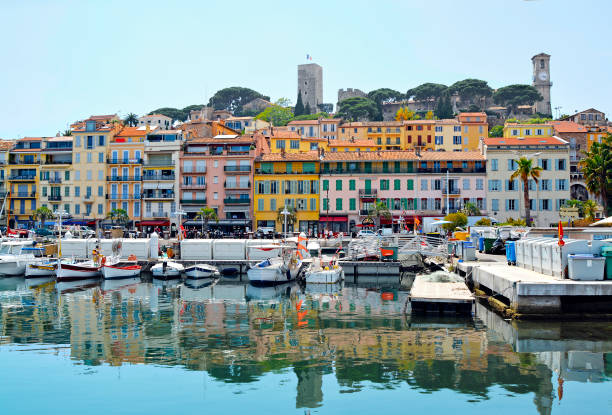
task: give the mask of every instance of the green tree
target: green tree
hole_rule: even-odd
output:
[[[579,215],[583,216],[583,202],[579,200],[573,199],[565,201],[565,202],[563,207],[576,208],[580,209],[579,210]]]
[[[208,231],[208,226],[210,221],[214,220],[217,224],[219,221],[217,214],[213,208],[207,207],[203,207],[198,211],[196,215],[196,219],[202,220],[202,234]]]
[[[32,215],[34,220],[40,220],[41,224],[42,225],[39,226],[44,227],[45,221],[48,219],[53,218],[54,214],[53,213],[50,209],[45,206],[41,206],[41,207],[35,210]]]
[[[185,107],[181,110],[186,118],[191,114],[189,113],[193,110],[197,110],[198,111],[202,109],[206,105],[200,104],[193,104]]]
[[[388,207],[384,202],[380,201],[376,201],[373,206],[369,209],[368,213],[368,217],[372,218],[375,222],[377,228],[380,228],[380,221],[381,217],[387,219],[391,219],[391,214]]]
[[[489,87],[487,82],[483,80],[473,79],[464,79],[466,80],[459,81],[455,83],[448,88],[449,93],[452,94],[457,93],[463,102],[467,101],[476,103],[474,102],[481,98],[490,97],[494,91]]]
[[[602,199],[604,213],[607,217],[609,206],[609,199],[612,194],[612,135],[608,134],[601,143],[594,142],[589,151],[583,152],[585,157],[579,162],[579,164],[584,175],[585,183],[588,191]]]
[[[297,212],[295,208],[287,206],[287,210],[289,213],[287,216],[287,228],[297,222]],[[281,230],[282,228],[284,233],[285,231],[284,227],[285,221],[285,215],[282,214],[284,207],[282,207],[277,210],[277,216],[276,220],[281,226]]]
[[[503,126],[499,125],[495,125],[497,126],[493,126],[489,131],[489,137],[503,137]]]
[[[309,115],[313,112],[312,111],[310,107],[309,103],[306,103],[305,110],[304,108],[304,113],[305,115]]]
[[[303,103],[301,94],[301,90],[298,90],[298,95],[295,107],[293,112],[294,112],[295,117],[296,116],[304,115],[305,111],[305,109]]]
[[[277,99],[274,104],[283,107],[290,107],[291,105],[291,100],[288,98],[282,97],[278,99]]]
[[[341,101],[338,105],[338,110],[336,116],[344,119],[348,121],[377,120],[379,116],[378,108],[375,102],[368,98],[360,97],[353,97]]]
[[[259,119],[264,121],[269,122],[274,126],[284,126],[293,119],[294,115],[290,107],[284,107],[277,105],[272,105],[260,113],[254,118]]]
[[[318,112],[320,113],[312,114],[305,114],[298,116],[293,117],[290,121],[311,120],[316,120],[320,118],[330,118],[329,114],[324,112]]]
[[[447,92],[448,88],[446,85],[434,83],[424,83],[414,88],[410,89],[406,92],[406,98],[414,97],[414,99],[419,100],[435,99],[437,101]]]
[[[117,223],[123,226],[125,226],[129,221],[129,217],[126,211],[122,209],[112,209],[107,215],[107,217],[111,220],[113,224]]]
[[[590,200],[587,200],[582,203],[582,207],[584,218],[588,219],[590,221],[594,221],[596,213],[600,208],[598,204],[594,200],[588,199]]]
[[[467,215],[462,212],[453,213],[447,214],[444,218],[445,221],[449,221],[451,223],[446,223],[442,225],[443,229],[451,232],[458,228],[464,228],[467,224]]]
[[[453,118],[454,113],[453,112],[452,104],[451,103],[449,93],[445,92],[442,97],[438,100],[435,112],[435,116],[439,119],[448,119]]]
[[[212,107],[216,110],[225,110],[230,111],[235,115],[240,116],[242,113],[242,107],[254,99],[259,98],[269,101],[269,97],[265,96],[258,92],[248,88],[240,87],[230,87],[219,90],[210,98],[208,105]]]
[[[481,212],[479,208],[475,204],[471,202],[467,202],[461,211],[466,215],[469,216],[480,216]]]
[[[187,117],[184,112],[180,109],[168,107],[163,107],[150,112],[149,115],[156,114],[161,114],[166,116],[170,118],[174,121],[185,121]]]
[[[368,93],[367,97],[376,103],[379,111],[377,118],[381,120],[382,118],[382,114],[383,104],[391,102],[397,102],[403,100],[405,97],[405,95],[398,91],[388,88],[379,88]]]
[[[492,223],[491,219],[487,218],[482,218],[475,222],[475,226],[491,226],[492,224]]]
[[[542,95],[531,85],[517,84],[509,85],[498,89],[493,95],[493,99],[495,103],[505,106],[510,110],[510,114],[516,113],[519,105],[533,105],[534,103],[543,99]]]
[[[136,114],[132,113],[128,113],[124,120],[123,120],[126,125],[131,126],[133,127],[138,125],[138,118]]]
[[[514,180],[519,177],[523,184],[523,191],[525,210],[525,221],[527,226],[531,226],[531,217],[529,197],[529,188],[528,183],[530,179],[533,179],[537,186],[539,179],[542,168],[538,166],[533,166],[533,160],[523,156],[516,160],[517,168],[512,174],[510,180]]]

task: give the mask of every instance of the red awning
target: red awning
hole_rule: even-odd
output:
[[[167,220],[144,220],[139,222],[136,226],[169,226],[169,221]]]
[[[321,218],[320,216],[319,222],[344,222],[348,221],[348,217],[344,216],[332,216],[330,217],[326,216],[322,216]]]

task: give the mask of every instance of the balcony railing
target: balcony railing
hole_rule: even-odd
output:
[[[197,169],[185,170],[183,169],[181,170],[183,174],[204,174],[206,173],[206,169],[204,168],[195,168]]]
[[[249,205],[250,203],[250,198],[225,198],[224,200],[224,204],[228,204]]]
[[[59,177],[49,177],[48,180],[49,183],[52,184],[60,184],[62,183],[62,179]]]
[[[72,164],[72,161],[60,161],[52,160],[48,160],[44,162],[43,165],[68,165]]]
[[[175,176],[174,174],[171,174],[167,175],[145,175],[141,178],[146,181],[158,181],[175,180]]]
[[[410,168],[406,167],[396,168],[390,167],[388,168],[375,168],[367,169],[363,168],[345,169],[338,169],[322,168],[321,173],[322,175],[351,174],[404,174],[425,173],[434,174],[459,173],[486,173],[486,168],[451,168],[453,169],[441,168],[438,169],[434,168]],[[257,174],[280,174],[278,173],[268,173],[256,171]]]
[[[375,189],[360,189],[359,192],[359,197],[362,198],[376,198],[377,196],[377,190]]]
[[[93,201],[93,197],[94,198],[92,194],[85,194],[83,197],[84,201],[89,202]]]
[[[142,216],[149,218],[169,218],[169,213],[165,211],[152,212],[150,211],[148,212],[144,212],[146,213]]]
[[[444,188],[442,190],[442,194],[447,195],[459,195],[460,193],[460,189],[454,188],[450,189]]]
[[[190,190],[205,190],[206,188],[206,184],[185,184],[183,183],[180,185],[181,189]]]
[[[205,205],[206,203],[206,198],[202,199],[180,199],[180,203],[186,205],[201,204]]]
[[[171,160],[167,161],[151,161],[143,162],[142,164],[146,167],[175,167],[175,162]]]
[[[118,175],[116,176],[107,176],[107,181],[141,181],[142,177],[143,176],[128,176]]]
[[[60,195],[55,195],[51,194],[53,195],[49,195],[48,198],[49,201],[60,201],[62,200],[62,196]]]
[[[359,212],[360,215],[363,216],[368,216],[369,214],[369,209],[360,209]]]
[[[306,174],[318,174],[318,172],[314,171],[297,171],[293,170],[289,172],[284,172],[268,171],[264,171],[260,169],[255,169],[255,174],[259,174],[263,175],[268,174],[281,175],[285,175]]]
[[[11,193],[12,198],[13,197],[22,198],[35,198],[36,196],[36,192],[14,192],[16,193]]]
[[[107,164],[142,164],[143,160],[141,158],[135,159],[137,158],[131,159],[127,158],[108,158],[107,160]]]
[[[145,193],[141,196],[145,199],[164,199],[169,200],[174,199],[175,195],[173,194],[164,194],[156,193],[158,194],[152,193]]]
[[[134,193],[136,194],[130,193],[120,193],[118,194],[108,194],[107,193],[106,198],[112,200],[121,200],[119,199],[127,200],[138,199],[142,198],[140,193]]]
[[[40,161],[38,160],[17,160],[11,159],[13,160],[9,160],[9,164],[12,165],[33,165],[40,164]]]
[[[250,181],[246,184],[236,183],[232,183],[224,182],[224,188],[227,189],[250,189],[251,184]]]
[[[15,180],[30,181],[34,181],[36,177],[36,175],[10,175],[9,178],[9,180]]]
[[[228,165],[224,166],[224,171],[227,172],[250,172],[251,170],[251,166],[249,165],[243,165],[227,166]]]
[[[483,167],[480,168],[420,168],[416,169],[417,174],[418,173],[445,174],[448,173],[486,173],[486,169]]]

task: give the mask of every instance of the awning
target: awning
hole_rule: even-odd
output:
[[[70,220],[63,221],[62,224],[65,225],[76,225],[85,226],[89,224],[91,222],[83,220],[69,219]],[[46,225],[49,222],[45,222]]]
[[[137,222],[136,226],[169,226],[170,224],[168,220],[142,220],[144,221]]]
[[[319,222],[346,222],[348,221],[348,217],[346,216],[321,216],[319,220]]]
[[[251,226],[251,219],[222,219],[217,222],[213,220],[209,221],[208,225],[211,227],[217,225],[236,225]],[[187,221],[183,222],[183,225],[188,226],[202,226],[202,221],[198,219],[187,220]]]

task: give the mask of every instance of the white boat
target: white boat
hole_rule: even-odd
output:
[[[170,261],[165,260],[155,265],[151,268],[151,272],[154,278],[159,279],[179,279],[181,274],[184,270],[184,266],[178,263]]]
[[[296,255],[291,255],[289,258],[285,257],[270,258],[260,262],[251,267],[247,272],[247,275],[250,282],[254,284],[273,284],[295,280],[299,274],[301,268],[302,262]]]
[[[3,242],[0,246],[0,276],[14,276],[23,275],[27,264],[36,260],[36,256],[31,249],[26,249],[33,247],[34,241],[30,240],[21,241],[17,240],[13,241]]]
[[[333,284],[341,281],[344,277],[343,271],[336,258],[315,257],[305,273],[305,277],[306,283]]]
[[[129,260],[123,261],[117,256],[115,257],[106,257],[101,269],[102,275],[104,279],[112,279],[133,278],[139,276],[142,268],[136,261]]]
[[[60,266],[57,267],[56,274],[57,281],[74,281],[99,277],[101,266],[92,260],[66,263],[62,262]]]
[[[218,268],[214,266],[207,264],[198,264],[185,268],[185,274],[188,279],[196,279],[215,278],[220,275]]]
[[[25,278],[39,278],[50,277],[55,276],[56,271],[57,261],[53,260],[51,261],[38,261],[33,263],[29,263],[26,267],[25,272]]]

